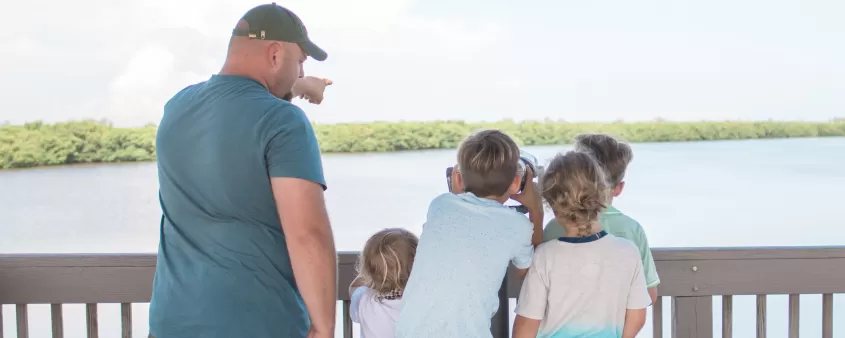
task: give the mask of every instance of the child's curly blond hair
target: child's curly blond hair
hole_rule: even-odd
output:
[[[403,291],[410,275],[418,242],[418,237],[409,231],[401,228],[389,228],[378,232],[368,239],[363,250],[361,251],[356,269],[358,274],[358,278],[361,284],[373,290],[379,295],[387,295],[393,292],[399,292]]]
[[[604,169],[591,154],[584,152],[577,152],[571,151],[564,154],[559,154],[552,159],[541,179],[543,188],[542,196],[554,212],[555,218],[565,227],[573,227],[577,229],[579,237],[584,237],[593,233],[592,225],[596,223],[599,215],[607,206],[609,200],[611,187],[607,179],[607,175]]]

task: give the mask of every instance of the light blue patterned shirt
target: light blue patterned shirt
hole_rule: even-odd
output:
[[[396,338],[410,338],[491,337],[490,325],[492,317],[498,309],[498,292],[510,261],[518,268],[525,269],[531,265],[534,249],[531,242],[533,227],[527,217],[493,200],[475,197],[472,193],[456,194],[446,193],[435,198],[430,204],[419,242],[411,275],[403,296],[403,306],[396,327]]]

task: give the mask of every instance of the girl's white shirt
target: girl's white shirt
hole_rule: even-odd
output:
[[[350,314],[352,321],[360,325],[362,338],[393,338],[395,334],[395,324],[400,314],[402,299],[385,299],[379,300],[375,291],[364,286],[360,286],[352,290],[350,309]]]

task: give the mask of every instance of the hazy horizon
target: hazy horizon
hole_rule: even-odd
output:
[[[364,124],[387,123],[424,123],[447,122],[482,123],[495,123],[512,121],[517,123],[522,122],[530,122],[575,123],[657,123],[661,122],[672,123],[695,123],[718,122],[742,122],[746,123],[763,122],[804,123],[845,122],[845,117],[840,117],[836,116],[826,119],[813,120],[803,119],[738,119],[684,120],[674,120],[657,117],[652,119],[634,120],[592,121],[587,120],[579,121],[571,121],[563,119],[532,119],[518,120],[510,118],[506,118],[495,120],[460,120],[456,119],[434,120],[415,120],[411,119],[395,120],[348,121],[330,122],[325,122],[311,121],[314,123],[322,125],[345,124]],[[20,123],[13,123],[10,121],[0,121],[0,126],[8,125],[19,126],[29,123],[34,123],[41,122],[47,124],[90,121],[109,124],[118,128],[139,128],[151,125],[157,127],[159,122],[150,122],[142,124],[132,125],[117,125],[107,118],[93,119],[95,118],[81,118],[58,121],[48,121],[38,120],[24,121]]]

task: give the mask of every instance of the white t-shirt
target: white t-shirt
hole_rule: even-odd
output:
[[[609,234],[597,240],[581,243],[570,243],[558,240],[550,241],[538,246],[531,266],[522,286],[516,312],[519,316],[542,321],[537,337],[621,337],[627,309],[643,309],[650,305],[651,300],[646,287],[642,264],[637,247],[630,241]]]
[[[396,299],[392,300],[386,299],[379,301],[375,291],[366,287],[362,286],[354,289],[351,296],[350,315],[353,322],[360,324],[362,338],[393,338],[395,333],[395,324],[401,309],[401,299]]]

